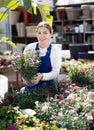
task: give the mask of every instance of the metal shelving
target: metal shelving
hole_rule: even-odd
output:
[[[87,44],[93,45],[93,41],[92,39],[94,38],[92,38],[94,34],[94,25],[92,23],[94,22],[94,18],[83,18],[79,19],[70,20],[66,19],[68,20],[65,19],[55,20],[53,24],[53,25],[55,32],[56,32],[60,35],[62,35],[62,42],[61,40],[63,48],[64,50],[64,45],[75,44],[84,44],[89,43]],[[94,2],[89,3],[78,4],[72,5],[63,5],[58,7],[72,7],[77,8],[82,6],[80,5],[84,5],[84,4],[86,5],[91,4],[89,5],[94,5]],[[81,25],[82,26],[82,30],[80,29],[79,28],[80,28],[79,26]],[[76,29],[75,31],[76,27],[78,27],[78,29],[76,32]],[[59,30],[57,30],[57,29],[59,25]],[[64,28],[67,27],[66,29]],[[59,6],[55,6],[57,7]],[[86,25],[87,23],[87,27]]]

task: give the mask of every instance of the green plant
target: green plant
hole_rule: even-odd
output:
[[[23,0],[23,5],[28,12],[31,13],[35,13],[33,14],[37,15],[37,8],[38,8],[42,17],[43,21],[48,21],[52,26],[53,18],[50,14],[49,5],[47,4],[37,4],[35,0],[34,1],[30,0],[26,1],[28,0]],[[1,5],[0,3],[0,10],[1,8],[0,13],[0,22],[1,22],[7,18],[8,17],[8,13],[6,13],[10,10],[14,10],[19,6],[21,5],[21,0],[8,0],[6,1],[0,0]],[[2,7],[6,7],[5,8],[2,12]]]
[[[11,125],[16,121],[20,114],[17,112],[19,111],[17,111],[11,106],[3,106],[1,107],[0,108],[0,118],[1,116],[0,121],[0,130],[5,129],[9,126]]]
[[[72,83],[77,83],[77,84],[82,86],[85,85],[92,85],[93,87],[94,83],[94,63],[92,62],[85,62],[79,65],[80,64],[78,64],[70,66],[70,69],[68,75],[69,73],[69,77]]]
[[[64,69],[65,72],[67,72],[69,80],[71,83],[75,83],[81,86],[90,85],[92,85],[93,88],[94,82],[94,61],[84,60],[77,60],[79,61],[73,60],[64,60],[66,61],[62,62],[61,69]]]
[[[22,109],[30,108],[34,109],[35,107],[35,102],[37,101],[41,102],[45,102],[47,99],[48,98],[53,97],[57,94],[60,93],[58,94],[63,93],[65,97],[67,93],[66,89],[66,85],[64,84],[67,84],[63,81],[60,82],[60,83],[57,81],[55,81],[50,88],[49,86],[44,86],[33,91],[27,92],[26,91],[24,92],[23,93],[18,91],[12,90],[6,93],[3,99],[2,98],[2,103],[3,101],[4,105],[9,106],[7,105],[12,105],[13,107],[18,106]]]
[[[37,118],[33,115],[32,116],[29,112],[27,115],[23,114],[21,109],[18,107],[14,107],[10,105],[8,106],[4,106],[3,103],[0,103],[0,130],[34,130],[32,129],[37,130],[45,130],[43,129],[48,130],[58,130],[58,127],[55,125],[51,123],[42,122]]]
[[[32,85],[31,80],[38,72],[39,68],[39,66],[41,63],[41,61],[39,55],[39,51],[35,51],[29,50],[24,54],[20,54],[20,55],[15,53],[13,56],[13,59],[11,61],[12,66],[13,64],[14,70],[17,70],[27,82],[27,83],[30,87]]]

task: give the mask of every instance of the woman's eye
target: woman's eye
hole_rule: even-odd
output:
[[[41,32],[37,32],[37,34],[41,34]]]
[[[37,32],[38,35],[47,35],[49,33],[47,32]]]

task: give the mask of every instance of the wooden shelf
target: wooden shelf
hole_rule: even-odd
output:
[[[37,38],[35,37],[24,37],[12,36],[12,41],[16,43],[19,42],[17,43],[22,43],[26,44],[34,42],[37,42]]]
[[[70,6],[74,7],[78,7],[82,5],[90,5],[94,4],[94,2],[79,2],[81,3],[74,4],[62,5],[57,5],[54,7],[72,7]]]

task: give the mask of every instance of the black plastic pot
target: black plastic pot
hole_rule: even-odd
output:
[[[94,60],[94,53],[89,53],[83,52],[79,52],[78,56],[79,54],[79,59],[90,60]]]
[[[71,59],[73,59],[78,60],[79,56],[79,54],[78,56],[79,52],[88,52],[89,48],[89,45],[87,44],[69,44],[70,54]]]

